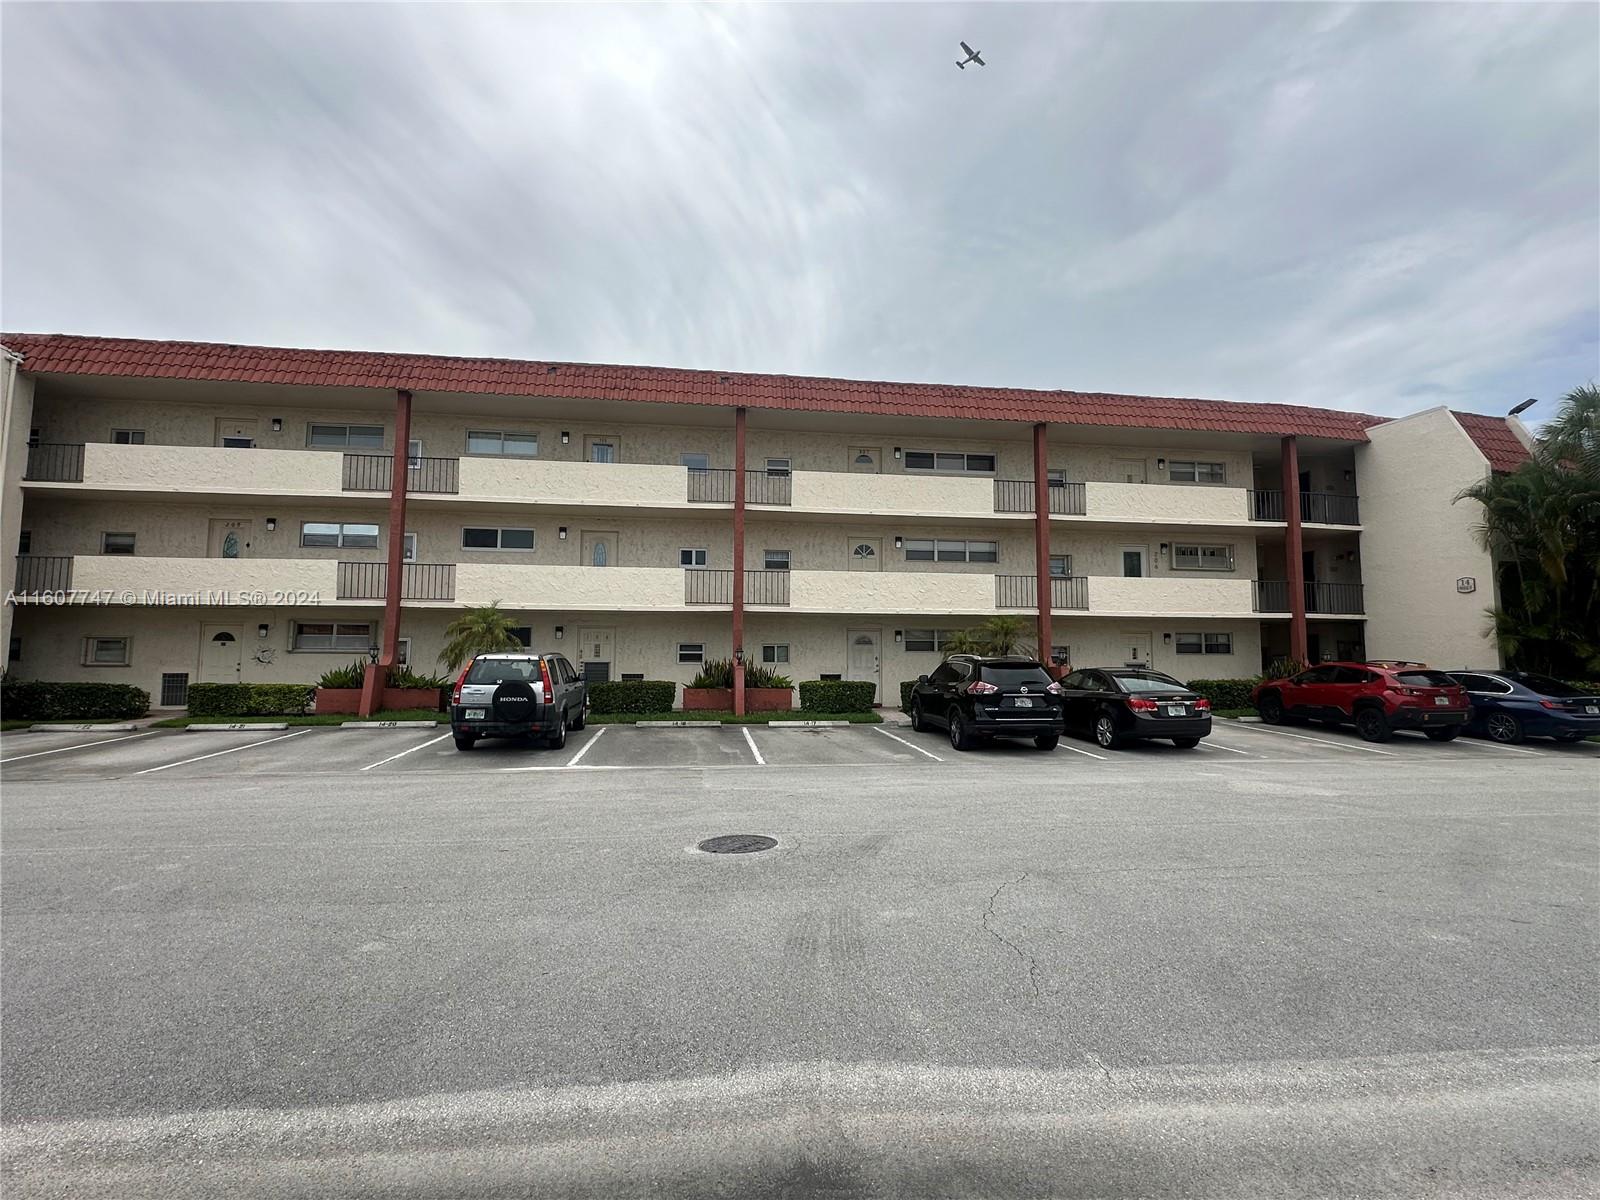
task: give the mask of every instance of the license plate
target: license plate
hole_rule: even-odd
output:
[[[1017,697],[1013,699],[1013,706],[1019,708],[1029,708],[1033,707],[1033,700],[1028,697]]]
[[[1586,705],[1584,711],[1588,714],[1600,714],[1600,706],[1592,705]]]
[[[1164,715],[1171,717],[1179,717],[1187,715],[1187,707],[1181,704],[1175,705],[1167,705],[1164,709]]]
[[[1432,699],[1436,706],[1446,706],[1449,702],[1449,697],[1437,696]]]
[[[475,709],[465,709],[464,718],[468,720],[482,720],[486,718],[486,709],[477,708]]]

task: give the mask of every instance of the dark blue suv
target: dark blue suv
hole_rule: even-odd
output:
[[[1465,671],[1446,672],[1466,689],[1472,710],[1465,728],[1467,733],[1504,743],[1520,743],[1528,736],[1547,736],[1563,742],[1575,742],[1600,732],[1600,695],[1584,691],[1557,680],[1527,672],[1491,670]]]

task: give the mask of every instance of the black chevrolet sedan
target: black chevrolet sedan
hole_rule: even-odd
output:
[[[1104,749],[1115,749],[1135,740],[1169,739],[1179,748],[1193,748],[1211,732],[1211,708],[1209,700],[1198,695],[1181,682],[1161,672],[1140,668],[1077,669],[1060,682],[1066,730],[1089,735]]]

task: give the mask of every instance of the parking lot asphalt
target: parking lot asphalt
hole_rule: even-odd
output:
[[[494,742],[458,753],[443,729],[0,736],[0,1088],[6,1196],[242,1195],[1562,1196],[1600,1186],[1600,745],[1434,743],[1407,734],[1375,747],[1344,731],[1221,723],[1204,748],[999,745],[959,754],[941,736],[870,726],[819,729],[589,727],[558,751]],[[778,846],[763,855],[709,856],[696,843],[720,833],[766,833]]]

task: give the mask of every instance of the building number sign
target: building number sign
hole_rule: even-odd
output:
[[[1476,581],[1474,577],[1459,577],[1456,582],[1456,588],[1458,593],[1467,594],[1475,592],[1476,588]]]

